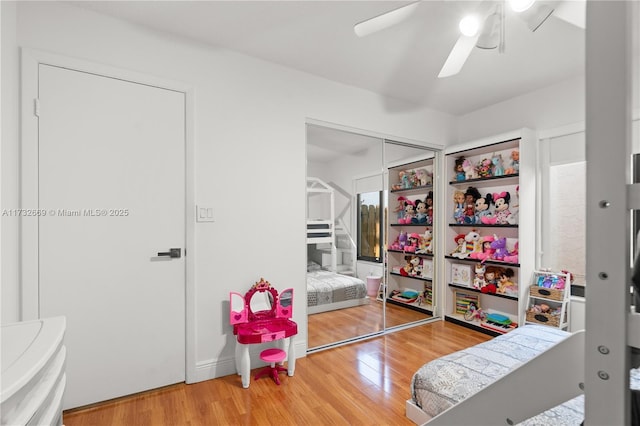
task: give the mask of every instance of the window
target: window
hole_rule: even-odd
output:
[[[585,137],[584,132],[558,137],[541,141],[541,187],[539,191],[541,199],[541,241],[539,245],[542,249],[538,267],[550,269],[554,271],[567,270],[573,274],[573,286],[586,286],[586,180]]]
[[[361,193],[357,195],[358,210],[357,219],[357,256],[358,260],[362,260],[381,263],[382,241],[382,191]]]

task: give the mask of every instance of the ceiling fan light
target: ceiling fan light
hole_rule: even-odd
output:
[[[532,6],[535,1],[536,0],[509,0],[509,2],[511,9],[515,12],[523,12],[527,10]]]
[[[478,38],[476,45],[478,48],[487,49],[494,49],[498,47],[500,42],[500,35],[501,17],[500,13],[496,12],[488,16],[485,21],[481,32]]]
[[[464,35],[469,37],[473,37],[478,33],[480,25],[477,16],[469,15],[460,20],[459,26],[460,32]]]

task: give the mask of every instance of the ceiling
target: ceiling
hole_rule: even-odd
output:
[[[73,4],[154,29],[219,47],[223,47],[342,83],[406,101],[405,108],[423,106],[456,115],[462,115],[486,106],[584,74],[584,30],[552,16],[533,34],[522,21],[509,10],[506,19],[506,50],[502,55],[495,50],[474,49],[460,74],[440,80],[437,75],[459,35],[458,22],[464,13],[486,5],[479,1],[423,1],[411,17],[399,24],[363,38],[357,37],[353,30],[354,24],[409,3],[405,1],[334,0],[326,1],[263,1],[80,1]],[[390,107],[398,108],[398,102],[388,102]]]

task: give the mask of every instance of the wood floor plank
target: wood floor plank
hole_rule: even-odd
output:
[[[280,375],[281,385],[277,386],[268,376],[252,382],[248,389],[242,389],[240,376],[236,374],[190,385],[179,384],[83,408],[66,411],[63,418],[65,426],[134,425],[138,426],[179,425],[363,425],[413,425],[405,416],[405,401],[410,398],[410,383],[412,375],[425,363],[440,356],[491,339],[488,336],[451,323],[438,321],[356,343],[316,352],[297,360],[295,376]],[[259,369],[252,370],[252,378]]]

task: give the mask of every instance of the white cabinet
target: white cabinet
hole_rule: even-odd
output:
[[[534,133],[526,128],[508,135],[451,147],[445,153],[445,166],[444,177],[446,183],[444,218],[446,229],[444,233],[445,319],[466,326],[480,330],[492,335],[507,332],[525,322],[526,297],[535,263],[535,177],[536,143]],[[469,320],[464,319],[464,312],[471,302],[493,318],[500,318],[498,322],[481,321],[476,317]]]

